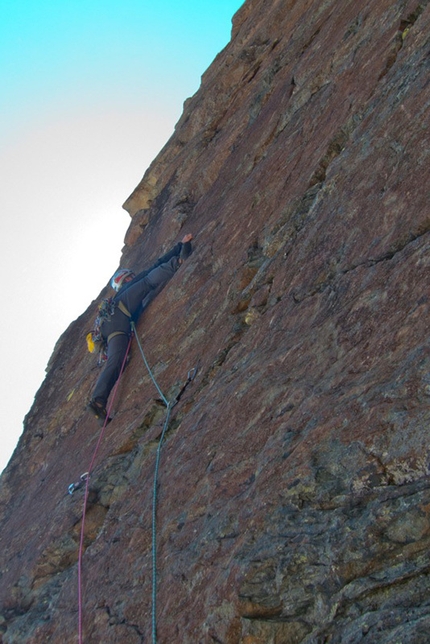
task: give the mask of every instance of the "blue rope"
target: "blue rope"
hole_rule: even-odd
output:
[[[159,387],[154,377],[147,361],[141,344],[138,335],[136,331],[134,322],[131,322],[131,327],[134,334],[136,338],[144,363],[153,382],[160,396],[167,407],[169,406],[169,403]]]
[[[147,361],[133,322],[132,323],[132,329],[136,338],[144,363],[153,382],[164,403],[166,404],[166,416],[156,455],[153,489],[152,508],[152,643],[157,644],[157,626],[156,613],[157,591],[157,545],[156,514],[157,504],[158,482],[158,476],[161,450],[164,438],[169,422],[172,405],[163,394],[154,377]]]
[[[157,450],[156,456],[154,476],[152,506],[152,643],[157,644],[156,601],[157,603],[157,543],[156,516],[158,485],[158,475],[161,451],[163,442],[168,426],[172,409],[179,400],[188,384],[194,379],[197,369],[193,368],[188,373],[187,380],[175,399],[169,402],[162,392],[154,377],[147,361],[133,322],[131,324],[133,334],[135,335],[137,343],[145,365],[150,376],[161,398],[166,406],[166,417]]]
[[[158,481],[158,475],[161,449],[165,433],[169,422],[171,409],[170,404],[168,404],[166,417],[163,429],[157,450],[154,476],[153,491],[152,514],[152,640],[153,644],[156,644],[157,640],[156,633],[156,612],[157,590],[157,565],[156,514],[157,503]]]

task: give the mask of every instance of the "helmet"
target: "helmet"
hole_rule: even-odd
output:
[[[134,272],[129,269],[118,269],[120,270],[116,271],[111,280],[111,284],[112,288],[116,291],[119,291],[125,279],[130,276],[134,276]]]

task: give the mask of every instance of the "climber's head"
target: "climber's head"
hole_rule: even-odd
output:
[[[132,280],[135,276],[134,272],[129,269],[119,269],[113,276],[111,280],[111,286],[115,291],[119,291],[123,284]]]

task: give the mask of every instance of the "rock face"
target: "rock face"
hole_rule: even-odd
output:
[[[152,523],[155,461],[166,414],[135,343],[114,404],[115,416],[101,437],[89,482],[82,557],[81,627],[85,644],[154,642],[154,622],[159,644],[252,644],[428,642],[430,630],[430,481],[429,477],[430,349],[428,336],[430,240],[430,0],[247,0],[234,18],[232,39],[203,76],[200,91],[186,103],[176,131],[125,204],[132,217],[120,265],[141,269],[189,231],[195,235],[195,252],[139,321],[138,334],[157,383],[169,401],[175,398],[190,369],[198,370],[171,413],[160,455],[155,530]],[[3,644],[78,641],[78,558],[85,486],[68,495],[68,486],[88,470],[101,430],[84,408],[98,371],[83,339],[96,312],[97,300],[59,339],[17,449],[0,482],[1,559],[0,626]],[[153,602],[153,559],[156,563],[156,611]]]

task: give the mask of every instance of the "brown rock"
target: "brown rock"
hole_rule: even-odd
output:
[[[132,219],[121,264],[140,267],[187,232],[195,234],[195,252],[145,314],[137,328],[158,384],[169,399],[175,398],[191,368],[198,372],[173,410],[161,454],[156,514],[157,626],[159,644],[222,642],[226,644],[428,641],[430,513],[428,434],[429,419],[430,355],[428,343],[430,218],[428,214],[430,97],[429,64],[430,2],[380,0],[364,2],[247,0],[235,17],[231,42],[203,75],[200,91],[188,101],[175,132],[126,204]],[[96,301],[59,339],[18,447],[0,482],[1,556],[0,629],[3,644],[77,641],[77,564],[83,504],[83,486],[69,496],[67,487],[87,471],[98,440],[98,428],[84,407],[98,371],[83,339],[96,310]],[[155,458],[166,414],[135,346],[114,404],[115,414],[101,441],[90,480],[83,557],[83,631],[85,643],[148,642],[152,636],[152,518]]]

